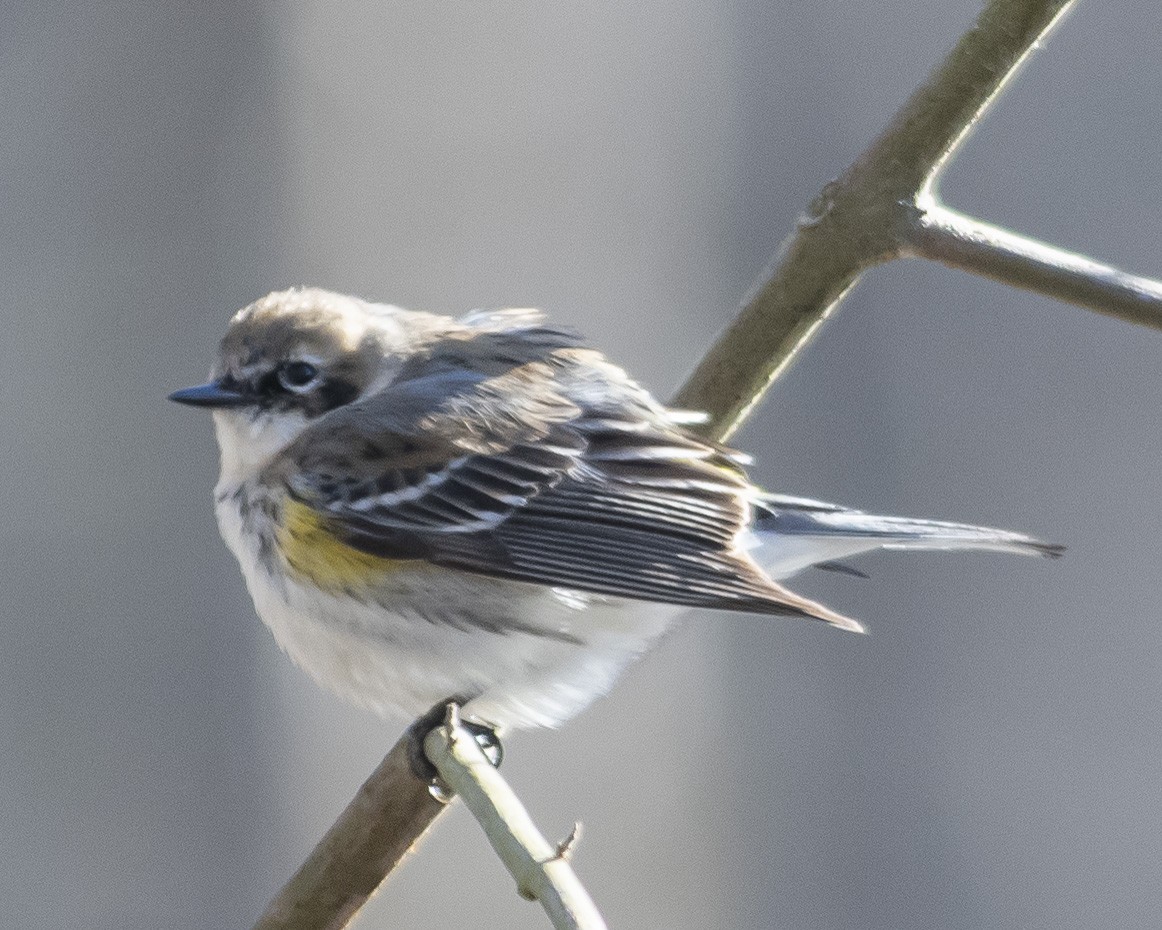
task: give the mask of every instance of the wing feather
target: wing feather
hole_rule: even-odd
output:
[[[737,546],[738,536],[749,520],[752,491],[735,454],[684,431],[636,387],[621,385],[624,396],[596,411],[566,396],[558,381],[564,361],[539,358],[523,366],[514,365],[487,378],[468,377],[445,360],[410,368],[408,379],[362,402],[327,415],[294,443],[283,458],[281,476],[292,496],[322,514],[333,531],[355,548],[375,554],[426,559],[439,565],[504,578],[607,595],[687,605],[816,617],[847,626],[851,622],[774,584]],[[499,378],[535,389],[535,398],[513,408]],[[505,352],[516,355],[512,333],[506,333]]]

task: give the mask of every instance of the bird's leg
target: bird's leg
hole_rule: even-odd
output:
[[[440,780],[439,775],[425,753],[424,743],[429,733],[446,722],[450,707],[461,708],[468,699],[459,695],[453,695],[437,704],[411,724],[408,730],[408,759],[414,775],[431,787],[438,789],[447,794],[450,801],[450,794]],[[483,724],[459,719],[460,726],[469,732],[488,760],[494,767],[498,767],[503,759],[503,747],[495,730]]]

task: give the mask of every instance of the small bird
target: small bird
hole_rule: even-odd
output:
[[[270,294],[241,310],[230,323],[209,383],[172,393],[172,401],[212,409],[222,465],[214,499],[221,533],[240,564],[258,613],[288,655],[320,684],[380,714],[417,715],[454,694],[466,718],[499,730],[559,726],[601,695],[691,607],[812,618],[855,632],[860,624],[777,583],[811,565],[852,571],[841,560],[872,549],[987,549],[1055,557],[1062,549],[1018,533],[966,525],[874,515],[808,499],[765,493],[746,479],[747,457],[689,431],[699,417],[667,408],[571,331],[549,326],[535,310],[477,311],[457,320],[314,289],[294,289]]]

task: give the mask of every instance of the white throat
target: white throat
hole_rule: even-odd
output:
[[[298,413],[284,412],[275,415],[261,414],[254,418],[234,410],[217,410],[212,414],[221,455],[220,485],[236,485],[256,476],[266,464],[299,436],[307,425],[306,419]]]

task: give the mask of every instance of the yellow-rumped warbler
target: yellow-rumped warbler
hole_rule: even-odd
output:
[[[502,728],[558,725],[608,690],[620,672],[654,643],[686,606],[816,618],[852,631],[861,625],[775,583],[810,565],[845,569],[837,560],[871,549],[989,549],[1055,556],[1061,549],[1020,534],[966,525],[878,516],[815,501],[761,492],[746,480],[743,456],[683,429],[697,417],[666,409],[624,373],[569,332],[546,325],[534,310],[477,311],[459,320],[377,304],[317,289],[275,292],[240,311],[230,324],[209,384],[173,393],[172,400],[213,409],[222,471],[215,492],[220,531],[241,565],[258,612],[285,651],[319,683],[374,711],[417,715],[451,694],[466,699],[466,716]]]

